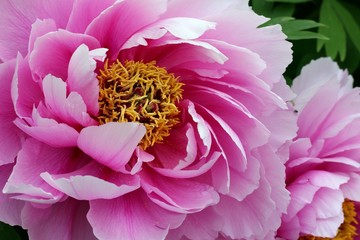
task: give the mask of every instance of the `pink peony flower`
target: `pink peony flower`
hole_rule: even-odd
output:
[[[1,91],[0,126],[0,178],[4,193],[0,197],[0,220],[27,229],[30,239],[175,239],[184,237],[194,239],[234,238],[259,239],[273,238],[289,200],[289,194],[285,187],[285,168],[283,164],[287,157],[287,142],[295,136],[296,128],[293,116],[282,99],[270,89],[283,89],[285,83],[281,75],[291,60],[291,44],[287,42],[279,26],[257,28],[267,20],[255,14],[248,6],[247,1],[229,0],[225,1],[211,0],[134,0],[114,1],[74,0],[58,1],[52,0],[16,1],[6,0],[0,2],[2,13],[0,17],[0,60]]]
[[[357,187],[360,183],[360,108],[359,88],[352,88],[353,78],[345,71],[340,70],[336,63],[327,57],[312,62],[303,68],[300,75],[294,81],[292,88],[297,95],[294,101],[294,107],[298,114],[298,122],[299,129],[296,137],[290,148],[290,158],[286,164],[287,189],[291,192],[291,199],[287,213],[282,218],[282,224],[277,234],[286,239],[296,239],[301,235],[309,235],[321,237],[333,237],[337,234],[339,227],[344,221],[344,212],[342,206],[345,199],[360,201],[360,193]]]

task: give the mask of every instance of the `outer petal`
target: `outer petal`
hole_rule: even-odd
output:
[[[100,46],[98,41],[94,38],[90,36],[82,34],[77,34],[62,30],[57,31],[48,33],[40,37],[35,41],[34,48],[30,55],[29,63],[34,79],[38,81],[45,77],[46,75],[51,74],[66,81],[68,70],[68,65],[72,55],[75,51],[81,44],[85,44],[91,49],[99,48]]]
[[[14,73],[15,67],[15,61],[10,61],[5,63],[0,64],[0,122],[0,165],[9,163],[13,162],[15,158],[17,153],[20,149],[21,145],[21,140],[19,131],[13,123],[13,121],[16,117],[11,96],[11,83],[12,77]]]
[[[27,204],[22,214],[23,227],[28,230],[29,239],[40,239],[63,240],[73,240],[77,239],[96,240],[91,227],[89,223],[86,219],[86,214],[89,208],[88,202],[79,201],[69,198],[67,200],[50,206],[44,206],[40,208],[35,207],[31,204]]]
[[[73,128],[63,123],[59,123],[52,119],[45,118],[41,117],[37,109],[33,110],[32,118],[16,119],[14,122],[16,126],[29,135],[37,140],[47,144],[54,147],[62,147],[77,146],[77,140],[79,133]]]
[[[38,19],[52,18],[56,23],[59,28],[65,28],[72,6],[72,0],[65,0],[60,2],[56,0],[36,0],[29,2],[10,0],[5,0],[0,2],[0,8],[2,13],[0,16],[0,32],[2,33],[0,37],[0,59],[5,61],[16,57],[18,51],[23,55],[27,55],[29,36],[31,29],[31,25]]]
[[[337,83],[345,88],[343,89],[350,90],[352,87],[353,80],[351,76],[348,76],[346,72],[340,70],[337,64],[329,58],[319,58],[321,59],[311,61],[308,65],[304,66],[302,70],[300,75],[293,80],[292,90],[298,95],[296,100],[296,104],[299,109],[302,109],[304,105],[319,89],[322,86],[329,83]],[[324,68],[327,71],[323,71]]]
[[[31,53],[33,49],[36,39],[49,32],[55,31],[57,30],[57,26],[55,21],[52,19],[46,19],[42,20],[36,19],[36,20],[32,25],[31,32],[29,38],[28,52]]]
[[[137,191],[112,200],[96,200],[90,201],[90,210],[87,216],[89,221],[93,228],[94,234],[101,240],[115,239],[120,240],[154,239],[164,239],[170,229],[176,228],[183,222],[185,215],[168,211],[151,202],[142,191]]]
[[[218,236],[219,232],[223,227],[223,220],[220,214],[216,213],[211,206],[197,213],[189,214],[187,215],[185,220],[180,227],[169,231],[166,239],[170,240],[177,239],[182,239],[183,235],[189,239],[205,239],[209,240],[216,239],[221,239]]]
[[[69,148],[57,149],[54,149],[31,138],[27,140],[18,155],[16,164],[10,177],[2,192],[7,193],[19,194],[15,198],[38,202],[55,202],[60,200],[63,194],[53,188],[44,181],[40,176],[41,172],[61,173],[73,170],[79,165],[83,163],[83,160],[75,157],[74,150]]]
[[[112,199],[118,197],[134,190],[140,187],[140,179],[138,176],[134,176],[112,171],[98,164],[91,163],[76,171],[64,174],[51,174],[47,172],[41,174],[41,176],[48,184],[71,197],[81,200],[108,199]]]
[[[104,11],[103,13],[93,20],[86,30],[86,34],[93,36],[98,39],[103,47],[110,49],[109,57],[113,60],[116,59],[122,45],[135,33],[158,19],[160,14],[166,10],[167,1],[163,0],[148,1],[146,0],[135,0],[131,1],[119,1],[109,8]]]
[[[182,213],[188,213],[197,212],[211,205],[216,204],[219,200],[219,196],[215,190],[210,186],[202,183],[185,179],[181,179],[181,182],[177,179],[158,176],[152,172],[142,173],[141,182],[142,187],[152,201],[164,208],[171,211]]]
[[[78,140],[78,145],[80,149],[100,163],[116,171],[124,171],[124,167],[130,159],[137,145],[145,134],[146,130],[142,124],[136,123],[117,123],[112,122],[99,126],[95,126],[84,128],[80,133]]]
[[[72,11],[70,16],[69,19],[66,29],[72,32],[76,32],[83,33],[87,27],[91,22],[96,17],[104,10],[112,5],[115,1],[116,0],[104,0],[100,1],[86,0],[74,0]]]
[[[217,30],[212,32],[206,32],[202,38],[207,39],[218,39],[237,46],[245,48],[259,55],[266,63],[266,69],[258,76],[271,86],[282,79],[282,74],[292,59],[291,43],[286,41],[286,35],[281,32],[281,26],[277,25],[259,28],[259,25],[267,21],[267,19],[258,15],[251,10],[247,9],[241,10],[233,9],[206,17],[206,19],[217,22]],[[237,29],[237,34],[229,34],[227,33],[234,31],[231,29]]]
[[[11,199],[11,196],[6,194],[1,193],[0,196],[0,221],[7,223],[11,225],[21,225],[21,212],[24,206],[24,202],[15,199]],[[11,173],[13,168],[13,164],[10,164],[6,165],[0,166],[0,186],[1,190],[3,188]]]
[[[206,31],[211,29],[215,29],[215,23],[210,22],[198,19],[199,18],[190,18],[178,17],[176,18],[168,18],[158,21],[142,30],[138,32],[131,36],[129,40],[123,45],[122,49],[125,49],[140,45],[147,45],[146,39],[157,39],[165,35],[167,31],[172,34],[175,38],[186,39],[195,39],[199,37]]]
[[[11,88],[11,94],[14,106],[16,112],[19,117],[29,117],[33,110],[34,106],[37,106],[42,99],[43,99],[43,95],[40,87],[38,83],[34,82],[32,78],[32,74],[29,65],[28,58],[23,59],[23,57],[19,54],[17,58],[16,68]],[[31,91],[28,90],[31,89]]]
[[[226,235],[234,239],[250,239],[252,236],[262,234],[264,229],[266,229],[266,225],[273,221],[280,221],[280,215],[276,218],[272,218],[276,206],[270,198],[270,186],[263,182],[257,190],[242,201],[238,201],[232,198],[226,196],[222,196],[219,204],[213,207],[216,212],[223,217],[224,223],[223,227],[221,231]]]

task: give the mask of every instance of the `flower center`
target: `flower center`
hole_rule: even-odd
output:
[[[358,223],[356,219],[356,212],[354,202],[353,202],[349,200],[345,200],[343,203],[344,221],[340,226],[338,230],[337,235],[333,238],[327,238],[311,236],[311,235],[300,237],[299,240],[351,240],[355,239],[355,236],[357,236],[357,227]]]
[[[104,69],[100,70],[98,76],[100,90],[99,93],[99,113],[98,120],[100,124],[104,124],[108,122],[138,122],[143,123],[146,128],[146,133],[140,144],[144,150],[150,146],[152,146],[156,143],[161,143],[165,137],[169,136],[171,128],[181,121],[178,117],[179,111],[177,104],[182,99],[182,85],[173,74],[167,72],[165,68],[156,66],[156,62],[143,63],[142,61],[125,61],[123,65],[119,60],[110,65],[107,60],[104,65]]]

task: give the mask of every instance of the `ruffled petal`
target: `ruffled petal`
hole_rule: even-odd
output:
[[[34,47],[34,44],[37,38],[42,36],[43,35],[50,32],[55,31],[58,29],[56,23],[53,19],[46,19],[42,20],[36,19],[36,20],[32,25],[30,34],[29,39],[28,52],[31,53]]]
[[[330,84],[338,83],[339,85],[344,87],[344,90],[348,91],[352,88],[352,84],[353,80],[351,76],[347,76],[347,73],[339,69],[338,65],[330,58],[320,58],[312,61],[307,65],[303,67],[299,76],[294,79],[292,86],[292,90],[298,95],[296,99],[296,104],[298,109],[302,109],[303,107],[314,95],[323,85]],[[327,71],[322,71],[322,69],[327,69]]]
[[[190,18],[179,17],[175,18],[168,18],[160,20],[140,31],[132,35],[128,41],[122,46],[122,49],[126,49],[134,47],[140,45],[148,45],[146,39],[158,39],[164,35],[165,35],[167,31],[172,34],[175,38],[186,39],[195,39],[200,37],[206,31],[211,29],[215,29],[215,23],[210,22],[203,20],[195,18]]]
[[[44,172],[61,173],[73,170],[83,162],[78,158],[74,162],[74,150],[70,148],[55,149],[30,138],[31,139],[27,139],[17,157],[17,161],[10,177],[3,190],[4,193],[12,193],[17,194],[15,198],[34,202],[45,203],[51,203],[59,201],[62,198],[63,194],[50,186],[39,175]]]
[[[237,201],[236,199],[225,196],[221,196],[220,203],[214,206],[215,211],[223,218],[224,224],[221,230],[228,237],[235,239],[251,239],[252,236],[263,234],[264,229],[267,229],[266,225],[269,225],[269,222],[277,221],[280,225],[280,216],[272,217],[276,207],[274,202],[270,199],[270,192],[271,190],[269,185],[263,182],[260,187],[242,201]]]
[[[29,62],[33,77],[37,81],[42,80],[46,75],[51,74],[56,77],[63,79],[64,81],[67,79],[68,71],[68,67],[71,57],[75,51],[81,44],[85,44],[91,49],[95,49],[100,47],[99,42],[94,38],[88,35],[72,33],[64,30],[60,30],[53,32],[48,33],[36,39],[33,50],[30,55]]]
[[[11,96],[11,82],[15,69],[15,61],[8,61],[8,62],[0,64],[0,123],[0,165],[14,162],[16,156],[21,147],[21,135],[16,127],[13,123],[13,121],[16,117]]]
[[[86,45],[82,44],[77,49],[72,56],[69,63],[67,85],[69,92],[76,92],[80,94],[86,105],[89,113],[94,116],[97,116],[99,109],[98,99],[99,95],[99,84],[96,75],[95,71],[96,67],[96,63],[95,59],[104,60],[106,56],[107,49],[102,48],[89,51],[89,49]]]
[[[29,65],[28,58],[23,59],[23,58],[19,53],[17,58],[15,74],[14,75],[11,88],[11,94],[15,110],[15,111],[19,117],[27,117],[31,116],[34,106],[37,106],[43,98],[43,94],[39,84],[33,81],[31,71]],[[31,91],[28,90],[31,89]]]
[[[19,118],[14,121],[15,125],[27,134],[41,142],[45,143],[53,147],[68,147],[77,145],[77,141],[79,134],[76,130],[68,125],[63,123],[59,123],[52,119],[44,118],[39,114],[38,110],[34,108],[31,118],[25,118],[21,119]]]
[[[90,210],[87,216],[88,219],[93,228],[95,236],[101,240],[114,239],[122,240],[137,239],[164,239],[170,229],[176,228],[183,222],[185,215],[168,211],[151,202],[144,192],[140,191],[137,191],[118,198],[110,200],[96,200],[90,201]]]
[[[148,1],[146,0],[134,0],[132,1],[118,1],[93,20],[86,29],[85,33],[98,39],[102,46],[109,49],[109,57],[111,60],[115,60],[123,44],[134,34],[139,31],[144,27],[158,20],[160,14],[166,11],[166,7],[167,1],[163,0]]]
[[[166,239],[170,240],[175,239],[183,239],[184,236],[190,239],[220,239],[218,237],[219,233],[223,226],[223,221],[221,215],[215,212],[212,207],[208,207],[197,213],[189,214],[187,215],[185,220],[180,227],[169,231],[169,233],[166,238]]]
[[[67,195],[79,200],[109,199],[112,199],[123,195],[135,190],[140,187],[140,180],[139,176],[135,176],[112,171],[101,166],[101,165],[92,163],[94,164],[89,164],[76,171],[64,174],[51,174],[47,172],[42,173],[41,176],[48,184]]]
[[[21,212],[24,206],[24,202],[14,199],[11,198],[11,195],[9,195],[1,193],[0,196],[0,221],[5,222],[11,225],[20,225],[22,224],[21,217]],[[4,189],[3,188],[7,181],[11,173],[13,168],[13,164],[6,164],[8,165],[4,165],[0,166],[0,189]]]
[[[35,206],[30,204],[27,204],[22,214],[23,227],[28,230],[29,239],[41,239],[64,240],[84,239],[89,240],[94,240],[98,239],[94,235],[91,227],[86,217],[89,207],[89,203],[82,201],[78,201],[68,198],[67,200],[50,206],[43,206],[39,205]]]
[[[73,2],[73,6],[68,22],[66,29],[72,32],[83,33],[84,33],[87,27],[94,19],[96,17],[101,14],[101,12],[108,8],[109,7],[113,4],[114,4],[115,0],[104,0],[100,1],[86,0],[74,0]]]
[[[29,37],[31,29],[31,25],[38,19],[45,19],[49,18],[53,19],[59,28],[65,28],[73,5],[72,0],[67,0],[59,2],[56,0],[35,0],[30,2],[26,2],[10,0],[5,0],[0,2],[0,8],[2,12],[0,16],[0,32],[2,33],[0,37],[0,59],[4,61],[15,58],[18,52],[25,56],[27,54]]]
[[[137,123],[119,123],[111,122],[100,126],[95,126],[84,128],[80,133],[78,140],[78,145],[80,149],[100,163],[116,171],[125,171],[124,167],[128,162],[138,144],[144,135],[146,131],[145,127],[141,124]]]
[[[208,206],[216,204],[219,200],[219,196],[215,190],[210,186],[199,182],[183,179],[180,182],[178,179],[162,177],[161,175],[155,177],[153,172],[141,174],[141,183],[142,187],[152,201],[165,209],[176,212],[183,213],[191,213],[200,211]]]
[[[77,92],[71,92],[67,96],[67,86],[65,82],[58,78],[51,75],[48,75],[43,79],[42,84],[44,95],[44,103],[47,108],[54,116],[59,121],[75,127],[79,126],[79,125],[84,127],[93,125],[97,125],[97,123],[87,112],[87,107],[81,95]]]

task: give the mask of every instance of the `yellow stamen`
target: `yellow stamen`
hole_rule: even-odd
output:
[[[140,143],[140,145],[144,150],[154,144],[163,142],[164,138],[169,136],[171,128],[181,121],[178,117],[179,111],[177,105],[182,97],[182,85],[173,74],[167,72],[165,68],[156,66],[156,62],[143,63],[142,61],[125,61],[123,64],[118,60],[111,65],[106,61],[103,68],[98,76],[100,90],[99,95],[99,113],[98,120],[100,124],[104,124],[108,122],[138,122],[143,123],[146,128],[146,134]]]
[[[309,235],[305,236],[299,238],[299,240],[353,240],[357,234],[356,232],[358,223],[356,219],[356,212],[354,202],[353,202],[349,200],[345,200],[343,204],[344,220],[344,221],[340,226],[338,230],[337,235],[333,238],[326,238],[313,236]]]

